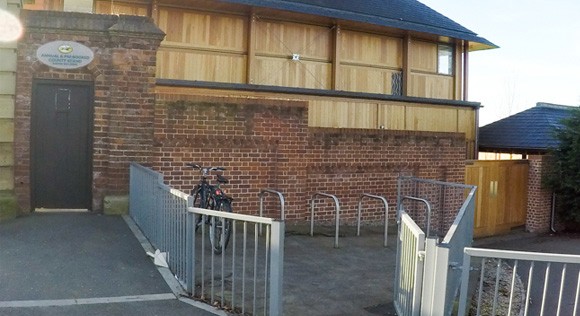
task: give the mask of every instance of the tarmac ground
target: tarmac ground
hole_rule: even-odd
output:
[[[145,254],[147,241],[136,233],[131,223],[118,216],[107,216],[90,213],[38,213],[0,223],[0,315],[211,315],[224,313],[211,307],[182,297],[165,273],[153,265],[151,258]],[[354,227],[342,227],[338,250],[334,246],[334,229],[317,229],[314,237],[309,236],[303,227],[286,227],[283,299],[285,315],[395,315],[392,302],[396,249],[396,229],[390,226],[388,247],[383,247],[383,227],[363,227],[360,237],[356,237]],[[537,235],[521,232],[503,236],[476,240],[475,246],[517,250],[580,254],[580,235]]]

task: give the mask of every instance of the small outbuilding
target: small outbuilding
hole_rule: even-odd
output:
[[[519,154],[525,159],[518,162],[497,161],[497,164],[504,164],[495,170],[499,182],[490,176],[490,184],[482,183],[480,194],[486,200],[488,193],[493,200],[497,195],[502,196],[501,192],[517,191],[517,187],[522,185],[523,193],[527,188],[527,194],[505,194],[499,203],[489,203],[486,209],[479,210],[481,218],[486,218],[488,214],[483,213],[500,213],[493,216],[496,225],[505,219],[508,230],[513,225],[518,225],[518,220],[510,221],[518,205],[525,207],[522,213],[525,217],[525,230],[532,232],[546,232],[555,227],[553,212],[554,197],[551,191],[542,188],[542,172],[549,149],[557,146],[558,142],[554,135],[554,131],[562,126],[562,120],[568,116],[571,109],[576,107],[539,102],[536,106],[484,126],[479,129],[479,152],[485,152]],[[521,174],[510,169],[509,164],[527,165],[528,169],[527,173]],[[486,168],[489,174],[492,167],[490,163]],[[486,203],[482,201],[482,207],[485,208]],[[522,199],[521,203],[515,201]],[[492,190],[486,190],[489,186]]]

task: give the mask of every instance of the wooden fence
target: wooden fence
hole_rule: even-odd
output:
[[[480,160],[466,162],[465,184],[478,185],[475,211],[474,232],[474,237],[481,237],[495,235],[508,232],[512,228],[524,225],[526,220],[528,177],[529,164],[527,160],[515,160],[485,161]]]

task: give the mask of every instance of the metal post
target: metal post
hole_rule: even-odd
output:
[[[340,207],[338,199],[336,196],[329,194],[318,192],[313,195],[311,199],[311,224],[310,235],[313,236],[314,220],[314,198],[317,196],[321,196],[328,197],[333,199],[335,203],[335,239],[334,248],[338,248],[339,229],[340,217]]]
[[[426,226],[426,236],[429,237],[431,216],[431,208],[430,204],[427,200],[419,198],[409,196],[405,196],[401,198],[401,201],[406,199],[408,200],[412,200],[421,202],[425,204],[426,206],[427,221]]]
[[[283,273],[284,251],[284,238],[285,226],[284,222],[274,221],[271,225],[271,239],[270,262],[270,298],[269,315],[283,315]]]
[[[466,315],[467,310],[468,292],[469,278],[471,261],[471,257],[468,253],[464,253],[463,263],[462,268],[461,285],[459,303],[458,316],[462,316]]]
[[[187,292],[193,295],[193,288],[194,262],[193,253],[194,249],[193,238],[195,228],[194,225],[194,214],[190,212],[187,212],[186,219],[186,278]],[[188,207],[190,207],[189,202],[190,198],[188,198]]]
[[[259,206],[259,216],[263,218],[263,204],[264,196],[268,193],[276,194],[278,196],[280,203],[280,219],[281,221],[285,221],[285,200],[283,195],[281,192],[269,189],[263,189],[259,194],[260,201]],[[259,230],[260,237],[262,234],[262,225],[260,225]]]
[[[368,194],[364,193],[365,194],[362,194],[359,200],[358,206],[357,219],[357,236],[360,236],[360,225],[361,219],[362,201],[364,197],[367,197],[380,200],[382,201],[385,207],[385,218],[384,239],[384,247],[387,247],[388,223],[388,204],[386,198],[385,198],[381,196]]]

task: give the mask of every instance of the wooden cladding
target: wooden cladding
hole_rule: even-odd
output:
[[[96,0],[95,5],[96,13],[150,15],[167,35],[158,54],[157,78],[266,85],[373,93],[444,99],[461,98],[461,72],[456,72],[455,76],[437,74],[437,43],[417,40],[396,32],[390,35],[343,28],[338,25],[315,25],[310,22],[306,23],[274,19],[243,11],[222,12],[216,9],[205,11],[198,9],[209,2],[191,1],[182,4],[174,1],[158,0],[154,2],[137,0],[127,1]]]
[[[444,132],[453,132],[464,133],[469,141],[474,139],[475,113],[474,109],[468,109],[443,106],[434,106],[423,104],[408,103],[391,101],[357,101],[320,100],[316,99],[310,101],[309,112],[309,125],[319,127],[346,128],[362,128],[419,131]]]
[[[465,183],[478,186],[476,201],[474,224],[474,237],[490,236],[509,232],[512,228],[524,225],[526,220],[527,204],[527,192],[529,164],[527,160],[482,161],[469,161],[466,166]]]
[[[157,55],[157,79],[169,79],[345,91],[453,100],[462,96],[461,62],[456,61],[454,75],[438,75],[438,43],[417,39],[406,33],[390,30],[390,34],[344,27],[338,24],[331,24],[326,20],[305,22],[300,16],[285,15],[288,20],[276,19],[256,8],[252,9],[224,11],[228,5],[210,1],[190,0],[186,2],[163,0],[148,2],[143,0],[115,1],[97,0],[96,5],[98,13],[141,14],[148,12],[166,34]],[[418,103],[291,95],[293,99],[307,100],[309,104],[309,125],[316,127],[361,128],[465,133],[466,137],[467,156],[472,158],[475,151],[476,109]],[[208,90],[203,93],[230,95],[237,94],[253,97],[260,93]],[[461,45],[455,45],[455,59],[461,58]],[[281,93],[280,98],[289,98]]]

